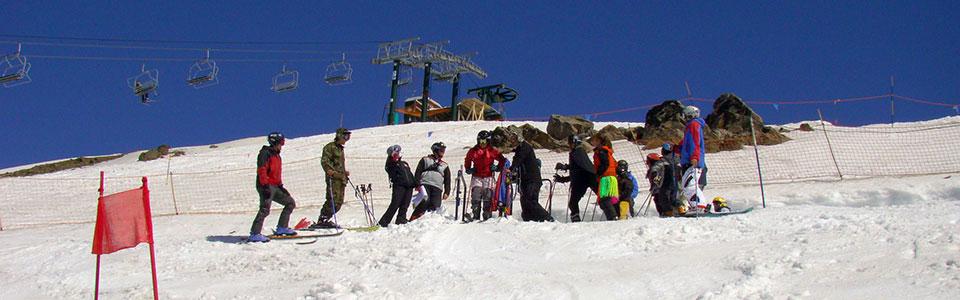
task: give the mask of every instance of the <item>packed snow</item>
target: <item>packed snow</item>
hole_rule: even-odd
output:
[[[247,233],[255,213],[192,214],[154,217],[160,299],[714,299],[948,299],[960,297],[960,173],[921,176],[767,183],[764,209],[755,184],[709,185],[705,191],[708,198],[718,195],[731,199],[733,208],[758,207],[752,213],[716,218],[657,218],[653,210],[645,217],[612,222],[589,221],[574,224],[565,222],[565,195],[555,196],[552,214],[562,221],[554,223],[524,223],[514,217],[469,224],[454,222],[449,200],[444,215],[432,214],[403,226],[393,226],[373,232],[350,231],[306,245],[277,240],[263,244],[238,244]],[[0,231],[0,299],[77,299],[93,297],[96,259],[90,252],[94,224],[88,223],[35,226]],[[347,157],[380,157],[392,140],[408,131],[406,160],[413,164],[438,137],[451,146],[447,155],[461,157],[479,129],[488,129],[500,123],[462,122],[406,125],[389,135],[378,134],[375,128],[354,130]],[[153,297],[147,244],[102,257],[100,296],[104,299],[145,299]],[[188,148],[188,155],[173,161],[181,169],[205,171],[249,166],[263,138],[254,138],[219,144],[217,149],[201,146]],[[130,155],[101,165],[49,174],[46,178],[90,177],[96,169],[127,176],[162,173],[168,162],[138,163]],[[310,158],[331,135],[292,139],[284,150],[284,161]],[[351,227],[364,224],[361,208],[349,203],[338,218]],[[317,208],[306,207],[295,210],[292,221],[317,218]],[[250,174],[244,174],[246,185],[217,187],[254,195]],[[425,125],[442,130],[442,135],[417,139]],[[49,205],[50,213],[75,214],[76,207]],[[320,201],[304,193],[290,189],[299,202]],[[275,224],[280,211],[276,210],[265,221],[265,231]],[[246,201],[247,211],[255,210],[256,201]],[[373,181],[386,179],[379,173],[368,178]],[[0,203],[9,208],[17,203]]]

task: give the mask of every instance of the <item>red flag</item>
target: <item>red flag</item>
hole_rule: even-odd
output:
[[[153,243],[152,231],[150,224],[150,213],[146,208],[150,206],[146,202],[144,187],[136,189],[101,197],[98,204],[98,210],[92,250],[92,254],[108,254],[124,249],[133,247],[141,243]]]

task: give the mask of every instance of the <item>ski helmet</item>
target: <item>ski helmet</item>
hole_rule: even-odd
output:
[[[278,132],[271,132],[267,137],[268,144],[271,146],[279,145],[283,145],[285,142],[285,138],[282,133]]]
[[[393,145],[389,147],[388,146],[387,152],[386,150],[388,156],[393,154],[395,153],[399,153],[401,150],[401,146],[399,145]]]
[[[666,155],[672,153],[672,144],[668,143],[664,143],[662,146],[661,151],[661,155]]]
[[[647,155],[646,162],[648,165],[652,165],[655,161],[659,161],[661,158],[661,156],[659,154],[655,153],[651,153]]]
[[[700,111],[698,107],[691,105],[689,105],[684,107],[683,111],[683,115],[688,118],[693,119],[691,118],[696,118],[700,116]]]
[[[712,202],[715,212],[719,212],[725,209],[729,211],[729,207],[726,200],[722,197],[718,196],[714,198],[713,198]]]
[[[575,134],[571,134],[568,138],[568,143],[575,145],[580,145],[578,144],[582,143],[582,139],[577,135]]]
[[[478,141],[482,140],[485,141],[489,141],[491,137],[490,131],[483,130],[479,132],[477,136]]]
[[[433,154],[436,154],[441,151],[445,151],[446,147],[444,143],[442,142],[436,142],[431,146],[431,150]]]
[[[624,174],[628,171],[629,167],[629,165],[627,161],[625,160],[619,160],[617,163],[617,168],[616,170],[618,174]]]

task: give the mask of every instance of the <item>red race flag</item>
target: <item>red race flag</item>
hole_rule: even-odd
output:
[[[98,210],[92,249],[92,254],[108,254],[124,249],[133,247],[141,243],[153,243],[152,230],[149,221],[151,216],[146,208],[150,204],[145,204],[144,188],[136,189],[101,197],[98,204]]]

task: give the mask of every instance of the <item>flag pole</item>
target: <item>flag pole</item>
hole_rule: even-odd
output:
[[[97,256],[96,267],[95,290],[95,300],[97,300],[99,295],[99,284],[100,274],[101,258],[101,254],[98,253]],[[98,201],[98,210],[102,201],[104,190],[104,173],[102,170],[100,173],[100,185],[98,190],[99,194]]]
[[[143,206],[145,211],[147,230],[149,234],[149,243],[151,262],[153,289],[154,300],[158,300],[158,290],[157,275],[155,259],[155,252],[153,232],[152,219],[149,196],[149,192],[147,180],[147,176],[142,177]]]

